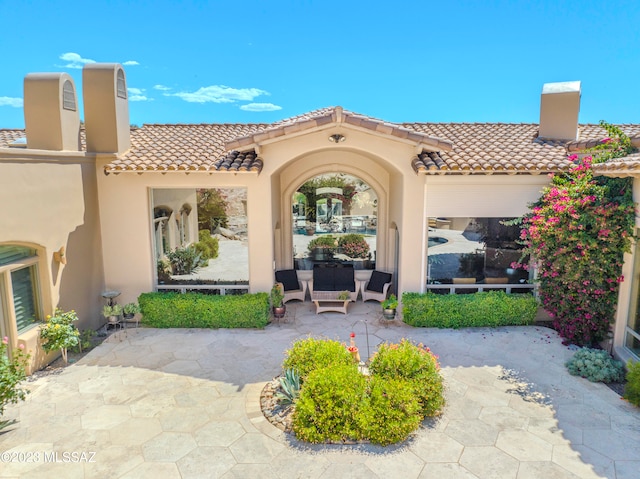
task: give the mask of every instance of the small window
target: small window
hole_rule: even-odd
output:
[[[126,99],[127,97],[127,91],[124,72],[122,69],[119,69],[117,73],[117,96],[121,98]]]
[[[1,245],[0,250],[0,284],[8,284],[12,293],[12,300],[13,308],[8,307],[7,298],[0,295],[0,319],[14,321],[18,334],[30,328],[37,323],[40,317],[40,303],[38,283],[38,260],[37,253],[34,249],[20,246],[8,245]],[[7,323],[0,325],[2,330],[6,332],[14,329]]]
[[[76,100],[74,88],[70,80],[66,80],[63,85],[63,109],[72,111],[76,111]]]

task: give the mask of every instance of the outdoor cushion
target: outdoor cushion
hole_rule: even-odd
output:
[[[335,268],[314,268],[313,273],[313,289],[317,291],[334,291],[335,284],[334,275]]]
[[[298,279],[296,271],[292,269],[288,270],[284,270],[276,271],[275,275],[276,281],[282,283],[284,291],[293,291],[301,289]]]
[[[392,274],[375,270],[373,271],[366,289],[370,291],[374,291],[379,293],[383,292],[384,285],[391,282]]]
[[[354,292],[356,291],[355,287],[354,270],[355,269],[347,267],[348,268],[335,268],[335,291],[349,291]]]

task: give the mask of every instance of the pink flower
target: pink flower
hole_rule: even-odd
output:
[[[3,341],[2,339],[3,344],[8,344],[8,337],[7,336],[3,337]]]
[[[601,144],[607,144],[613,141],[612,140],[611,138],[603,138],[605,139],[601,140]]]

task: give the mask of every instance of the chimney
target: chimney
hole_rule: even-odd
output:
[[[80,124],[75,86],[72,78],[67,73],[32,73],[27,75],[24,80],[24,104],[25,126],[28,148],[59,151],[80,151]]]
[[[94,63],[83,66],[83,90],[86,138],[88,152],[103,153],[123,153],[130,148],[130,132],[128,102],[128,95],[124,70],[120,64],[111,64]]]
[[[550,83],[544,84],[541,96],[539,135],[540,138],[559,140],[578,140],[578,117],[580,105],[581,88],[580,81],[568,82]]]

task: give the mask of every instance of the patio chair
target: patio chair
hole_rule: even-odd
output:
[[[374,300],[380,302],[384,301],[386,299],[388,290],[392,283],[392,274],[374,270],[368,282],[364,287],[362,291],[362,295],[363,301]]]
[[[275,272],[276,281],[282,285],[284,294],[283,304],[291,300],[297,300],[304,301],[306,296],[307,286],[307,281],[299,281],[296,270],[291,269],[289,270],[280,270]]]

